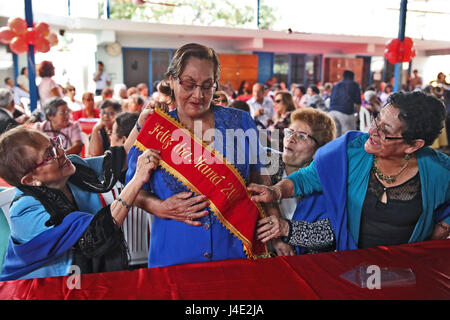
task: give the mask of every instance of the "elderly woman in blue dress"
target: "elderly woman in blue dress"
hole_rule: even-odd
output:
[[[148,150],[138,158],[136,174],[113,203],[103,208],[98,194],[111,190],[123,169],[126,154],[123,147],[113,147],[103,156],[83,159],[76,155],[66,156],[60,137],[50,138],[37,130],[20,126],[6,132],[0,136],[0,176],[17,189],[10,210],[10,234],[8,250],[5,259],[0,280],[10,280],[68,275],[72,265],[76,265],[82,273],[114,271],[126,269],[128,261],[126,244],[120,228],[139,190],[149,178],[152,170],[158,166],[159,152]]]
[[[329,143],[317,151],[314,161],[306,168],[300,169],[272,187],[252,185],[247,189],[254,193],[252,200],[260,202],[271,202],[277,199],[305,195],[322,191],[324,195],[326,210],[337,216],[347,215],[348,227],[353,240],[359,248],[394,245],[436,239],[446,239],[450,233],[450,157],[428,147],[442,131],[445,114],[444,104],[436,98],[421,92],[399,93],[390,95],[387,104],[373,120],[368,134],[354,131]],[[276,221],[271,218],[265,218],[258,230],[259,236],[266,241],[276,237],[291,236],[295,230],[291,230],[287,223]]]
[[[194,194],[193,190],[162,168],[158,168],[137,198],[136,204],[155,215],[151,233],[149,257],[149,267],[152,267],[240,258],[247,258],[241,239],[231,232],[230,224],[224,223],[210,209],[210,202],[204,194]],[[227,137],[227,130],[254,131],[257,139],[257,130],[253,120],[248,113],[235,109],[217,106],[212,103],[213,95],[216,88],[220,70],[219,62],[216,53],[211,49],[196,43],[182,46],[176,51],[159,90],[176,102],[177,108],[168,114],[171,118],[177,121],[205,143],[220,151],[234,166],[245,183],[254,182],[270,185],[270,178],[260,174],[260,166],[256,161],[252,164],[250,158],[259,144],[259,140],[236,143],[236,139]],[[129,150],[127,175],[133,176],[136,157],[141,151],[134,146]],[[142,114],[127,142],[128,148],[134,141],[140,128],[144,123],[145,118]],[[279,254],[293,254],[292,248],[278,240],[273,244]],[[265,209],[267,214],[280,214],[277,205],[268,204]],[[216,135],[208,137],[205,133],[211,129],[215,129]],[[244,212],[240,212],[241,221],[247,219]],[[195,131],[195,123],[201,127],[201,131]],[[238,161],[242,156],[245,161]]]

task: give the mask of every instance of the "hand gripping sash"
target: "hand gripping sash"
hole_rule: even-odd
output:
[[[255,238],[256,221],[265,216],[261,206],[250,200],[250,194],[246,188],[246,183],[236,168],[222,155],[215,149],[205,144],[179,122],[160,109],[156,108],[153,114],[148,117],[134,145],[142,152],[148,149],[160,150],[161,160],[159,165],[197,195],[204,195],[210,200],[210,209],[224,226],[243,243],[243,247],[248,259],[254,259],[269,256],[266,246]]]

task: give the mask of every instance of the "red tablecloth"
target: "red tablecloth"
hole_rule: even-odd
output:
[[[450,240],[440,240],[397,246],[289,257],[279,257],[254,261],[242,260],[233,260],[127,271],[81,275],[81,289],[68,289],[66,284],[68,277],[60,277],[0,282],[0,299],[168,299],[197,300],[231,300],[324,299],[450,299]],[[416,279],[414,285],[376,289],[360,288],[339,276],[362,263],[384,267],[412,268]]]

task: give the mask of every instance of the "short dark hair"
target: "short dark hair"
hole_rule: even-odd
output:
[[[301,94],[306,94],[306,89],[304,85],[297,85],[296,88],[297,88],[303,93]]]
[[[425,142],[425,146],[430,146],[440,134],[443,128],[446,114],[446,110],[442,101],[435,97],[420,91],[415,91],[411,92],[398,92],[391,94],[388,98],[387,103],[400,110],[398,118],[403,122],[404,126],[402,135],[406,143],[411,144],[417,139],[423,139]]]
[[[117,125],[116,135],[117,133],[118,138],[127,137],[130,133],[135,125],[139,117],[139,113],[137,112],[123,112],[116,116],[115,121]]]
[[[343,73],[343,78],[349,80],[353,80],[355,75],[353,71],[349,70],[345,70]]]
[[[48,99],[45,103],[42,108],[45,116],[48,121],[50,116],[55,116],[57,111],[59,107],[63,105],[67,105],[67,102],[63,99],[59,97],[55,97]]]
[[[117,100],[113,99],[107,99],[102,101],[99,107],[99,109],[104,109],[108,107],[112,107],[116,112],[120,112],[122,111],[122,107],[120,103]]]
[[[247,102],[239,100],[235,100],[231,103],[230,107],[242,110],[247,112],[250,113],[250,108]]]
[[[320,94],[320,91],[318,87],[314,85],[311,85],[309,88],[316,94]]]

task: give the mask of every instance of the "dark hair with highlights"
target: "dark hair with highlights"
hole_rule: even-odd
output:
[[[218,81],[220,74],[220,65],[218,57],[216,53],[213,49],[200,44],[194,43],[189,43],[177,49],[171,61],[167,71],[164,76],[164,80],[162,80],[159,89],[160,92],[170,97],[173,103],[175,101],[175,97],[173,92],[170,87],[169,82],[170,75],[174,78],[178,78],[183,72],[187,62],[190,57],[193,57],[204,60],[208,60],[213,63],[214,73],[214,82]]]
[[[433,96],[420,91],[414,91],[412,92],[399,92],[391,94],[388,99],[386,105],[391,105],[400,110],[398,117],[402,122],[404,127],[402,135],[406,143],[411,144],[417,139],[423,139],[425,142],[425,146],[430,146],[440,134],[443,128],[446,114],[446,110],[442,101]]]

